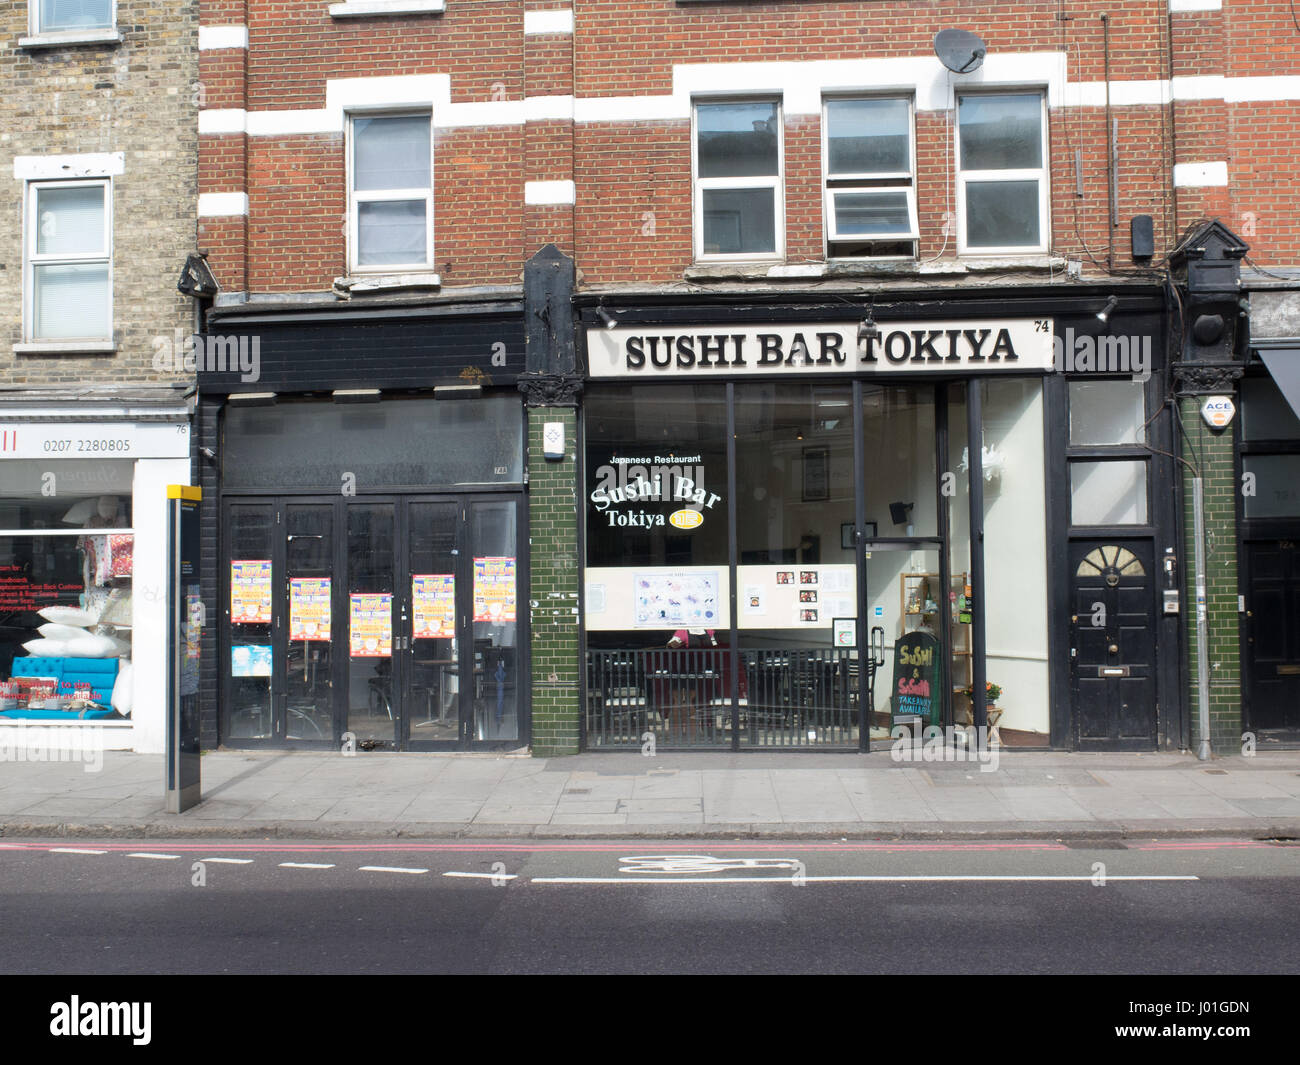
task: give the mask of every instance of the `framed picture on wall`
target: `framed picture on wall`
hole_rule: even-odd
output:
[[[808,448],[803,450],[803,501],[826,501],[829,497],[828,477],[829,473],[829,449],[824,447]]]
[[[854,546],[854,526],[853,522],[841,523],[841,547],[845,550],[852,550]],[[864,539],[871,540],[877,538],[877,522],[864,522]]]

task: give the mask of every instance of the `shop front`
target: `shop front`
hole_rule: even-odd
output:
[[[354,751],[516,747],[528,741],[527,586],[528,551],[523,403],[514,384],[522,359],[521,315],[497,308],[451,318],[423,312],[336,316],[333,324],[240,321],[240,329],[259,329],[262,363],[257,392],[235,389],[204,400],[210,476],[220,484],[213,526],[219,530],[207,574],[218,620],[212,684],[219,742],[228,747],[313,746]],[[303,331],[318,330],[303,349]]]
[[[835,308],[699,310],[616,311],[619,325],[585,330],[588,379],[584,397],[586,744],[589,749],[656,745],[733,749],[888,749],[899,728],[988,724],[1004,746],[1115,746],[1158,743],[1154,520],[1146,505],[1154,461],[1143,435],[1136,458],[1122,431],[1144,434],[1151,377],[1061,367],[1062,331],[1087,326],[1077,307],[1028,302],[1003,315],[988,301],[926,313],[901,300],[858,321]],[[1119,601],[1099,633],[1091,632],[1097,582]],[[1098,414],[1119,400],[1130,405],[1098,425]],[[1091,450],[1099,434],[1119,434]],[[1140,604],[1140,622],[1124,616]]]
[[[1241,637],[1243,726],[1263,749],[1300,746],[1300,547],[1300,360],[1300,341],[1293,337],[1260,338],[1241,382],[1237,403],[1240,409],[1232,430],[1236,434],[1237,478],[1242,490],[1238,506],[1239,576],[1244,611]]]
[[[177,395],[127,404],[82,404],[40,409],[13,404],[0,417],[0,745],[17,757],[58,759],[88,756],[110,748],[160,753],[164,744],[167,627],[166,486],[189,483],[190,410]]]

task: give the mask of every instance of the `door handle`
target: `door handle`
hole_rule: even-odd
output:
[[[1109,653],[1113,654],[1117,654],[1119,649],[1116,643],[1111,643],[1108,647]]]

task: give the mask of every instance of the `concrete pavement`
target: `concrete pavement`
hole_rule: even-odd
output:
[[[164,813],[161,756],[107,752],[100,763],[0,761],[0,834],[7,836],[110,836],[334,838],[588,837],[1023,838],[1218,835],[1300,838],[1300,751],[1228,757],[1203,764],[1184,754],[1001,753],[996,763],[894,761],[887,750],[867,755],[730,753],[590,754],[551,759],[489,755],[217,751],[202,757],[203,803],[180,816]]]

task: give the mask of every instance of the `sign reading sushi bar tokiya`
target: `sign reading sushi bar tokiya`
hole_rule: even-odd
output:
[[[589,371],[592,378],[660,379],[679,376],[796,375],[832,375],[842,373],[1008,372],[1045,372],[1054,369],[1053,318],[1004,320],[881,322],[875,336],[858,340],[859,322],[746,326],[726,325],[687,325],[653,328],[644,325],[587,330]]]

